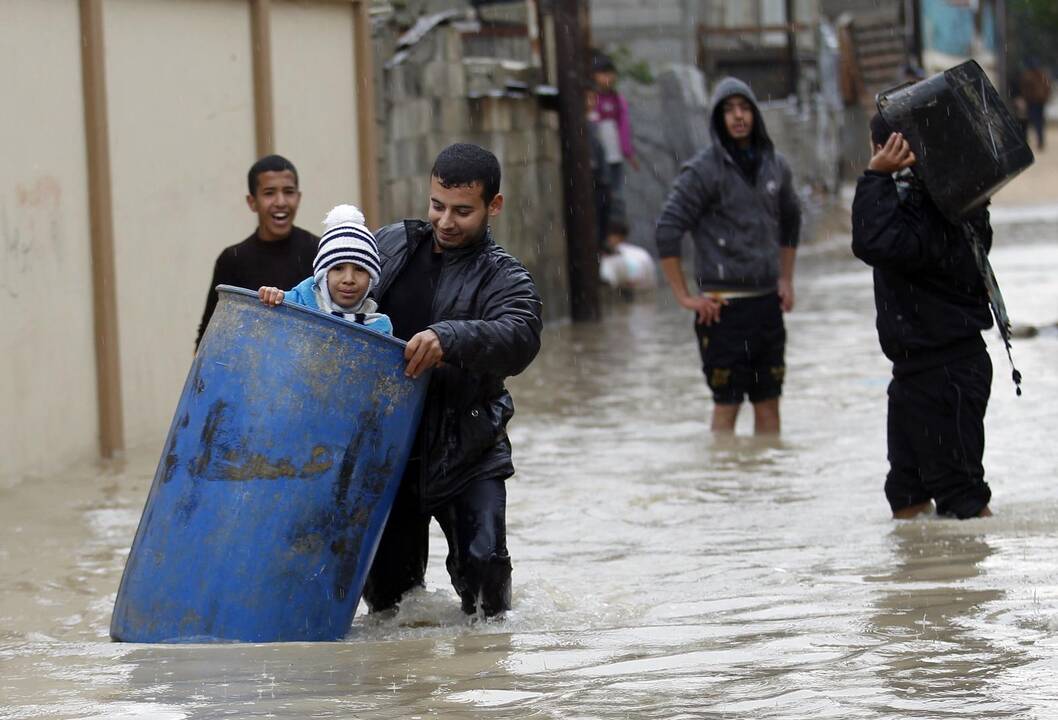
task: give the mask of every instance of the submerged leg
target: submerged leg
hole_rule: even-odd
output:
[[[778,397],[753,403],[754,415],[754,431],[756,435],[776,435],[780,433],[780,422],[779,399]]]
[[[449,552],[446,563],[453,585],[460,597],[463,611],[471,615],[480,607],[486,618],[511,609],[511,561],[506,545],[505,511],[506,507],[506,483],[498,478],[474,481],[458,497],[438,511],[436,515],[448,542]]]
[[[395,500],[370,570],[365,582],[363,597],[371,613],[386,610],[397,605],[404,593],[413,588],[423,586],[428,556],[428,536],[430,516],[421,512],[419,500],[412,490],[414,481],[409,482],[409,477],[415,477],[406,472]],[[418,464],[409,462],[408,469],[416,474]]]
[[[737,418],[741,403],[714,403],[711,426],[712,432],[720,434],[730,434],[734,433]]]

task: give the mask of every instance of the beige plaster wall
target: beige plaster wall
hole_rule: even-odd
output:
[[[357,128],[357,88],[355,71],[354,34],[355,22],[353,4],[345,2],[297,2],[278,0],[272,3],[272,41],[276,152],[290,159],[298,169],[303,196],[297,219],[297,225],[319,235],[323,216],[334,205],[347,202],[363,207],[358,166]],[[377,218],[369,218],[372,228],[380,223]]]
[[[258,219],[245,207],[246,172],[255,158],[250,0],[102,0],[122,391],[126,446],[154,451],[162,445],[192,359],[193,343],[217,253],[253,233]],[[0,367],[0,486],[98,458],[98,417],[79,6],[77,0],[0,0],[0,89],[11,112],[0,114]],[[317,232],[324,212],[339,202],[361,203],[358,155],[353,3],[273,0],[273,89],[277,151],[291,157],[304,175],[305,202],[298,223]]]
[[[22,476],[52,473],[77,459],[97,454],[98,434],[85,147],[81,80],[78,6],[76,0],[3,0],[0,24],[0,62],[5,112],[0,114],[0,349],[0,487],[8,486]]]
[[[162,444],[192,359],[194,339],[217,253],[253,232],[257,218],[245,207],[245,175],[255,156],[249,3],[242,0],[107,0],[104,9],[116,261],[123,393],[127,445]]]

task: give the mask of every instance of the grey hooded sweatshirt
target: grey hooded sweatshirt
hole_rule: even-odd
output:
[[[796,247],[799,237],[801,214],[788,163],[775,149],[768,135],[753,92],[745,82],[729,77],[722,80],[715,89],[709,116],[709,128],[712,144],[685,164],[673,184],[657,223],[656,240],[661,258],[681,256],[682,235],[690,231],[694,243],[696,280],[701,291],[735,291],[766,292],[776,289],[780,271],[779,250],[781,246]],[[754,117],[753,147],[757,155],[757,172],[755,180],[746,177],[721,140],[726,134],[719,108],[726,99],[736,95],[745,96],[752,106]]]

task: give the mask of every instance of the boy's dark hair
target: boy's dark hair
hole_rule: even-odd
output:
[[[500,164],[494,154],[482,147],[468,143],[456,143],[444,148],[437,157],[431,171],[431,176],[437,179],[444,188],[470,186],[479,181],[483,187],[482,196],[487,206],[499,192],[501,177]]]
[[[616,72],[616,68],[611,58],[602,52],[594,51],[592,58],[591,69],[593,73],[604,72]]]
[[[258,180],[261,173],[268,172],[278,172],[289,171],[294,175],[295,185],[298,185],[298,173],[294,165],[289,160],[279,155],[273,154],[261,158],[252,165],[248,173],[248,187],[250,196],[256,195],[256,191],[258,187]]]
[[[893,132],[892,128],[882,116],[881,114],[876,112],[871,118],[869,123],[872,146],[884,146]]]

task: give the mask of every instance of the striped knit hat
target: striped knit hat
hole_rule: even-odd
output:
[[[327,229],[319,241],[318,250],[313,266],[313,275],[317,286],[326,293],[327,284],[326,279],[328,271],[333,267],[345,263],[353,263],[365,269],[369,274],[372,288],[378,283],[380,272],[380,264],[377,242],[365,223],[365,219],[361,211],[353,205],[338,205],[328,213],[323,222]]]

